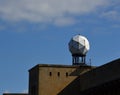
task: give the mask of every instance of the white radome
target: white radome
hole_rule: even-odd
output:
[[[79,35],[74,36],[70,41],[69,44],[69,48],[70,52],[74,55],[78,55],[85,56],[88,51],[89,51],[90,47],[89,42],[86,37]]]

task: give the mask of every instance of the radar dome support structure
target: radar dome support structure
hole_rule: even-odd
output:
[[[81,63],[81,65],[86,63],[86,56],[81,56],[77,54],[72,54],[72,61],[73,65],[80,65]]]
[[[86,55],[90,48],[89,42],[86,37],[79,35],[75,35],[77,36],[73,36],[70,41],[69,44],[69,49],[72,55],[72,64],[75,65],[85,65],[86,63]]]

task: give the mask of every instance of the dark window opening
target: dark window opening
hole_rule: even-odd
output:
[[[60,72],[58,72],[58,78],[60,76]]]
[[[68,72],[66,72],[66,77],[68,77]]]
[[[49,75],[52,76],[52,72],[49,72]]]

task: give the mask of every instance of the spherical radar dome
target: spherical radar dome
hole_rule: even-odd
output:
[[[88,51],[89,51],[90,47],[89,42],[86,37],[79,35],[74,36],[70,41],[69,44],[69,49],[73,56],[74,55],[85,56]]]

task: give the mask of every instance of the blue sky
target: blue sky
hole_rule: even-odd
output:
[[[71,55],[68,49],[68,43],[73,35],[79,34],[83,35],[87,37],[90,43],[90,50],[87,55],[87,62],[90,58],[92,61],[92,65],[98,66],[120,57],[120,43],[119,45],[120,37],[120,1],[118,0],[60,0],[5,0],[0,0],[0,77],[0,95],[4,92],[26,92],[28,89],[28,70],[34,66],[41,63],[50,64],[60,64],[71,65]]]

